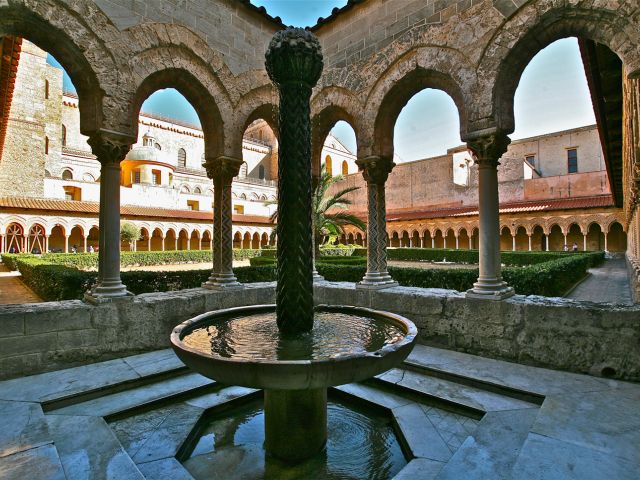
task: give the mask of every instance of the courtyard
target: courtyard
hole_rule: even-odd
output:
[[[640,466],[640,157],[640,7],[633,1],[426,2],[422,0],[351,0],[337,4],[308,29],[289,27],[261,0],[191,2],[102,0],[12,2],[0,4],[0,420],[0,477],[10,479],[525,479],[635,479]],[[571,38],[594,118],[591,124],[517,137],[524,118],[517,102],[519,85],[536,53]],[[398,129],[413,97],[426,90],[442,92],[453,112],[455,136],[445,152],[403,161]],[[165,89],[175,89],[194,110],[199,125],[143,111],[144,102]],[[338,134],[341,121],[352,129],[353,146]],[[423,123],[440,116],[435,110],[419,117]]]

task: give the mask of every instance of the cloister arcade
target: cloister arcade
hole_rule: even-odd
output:
[[[502,299],[514,293],[501,280],[499,254],[501,242],[522,246],[525,241],[535,248],[541,231],[552,249],[558,239],[594,244],[600,234],[590,225],[573,226],[564,224],[500,226],[497,169],[514,127],[513,97],[523,70],[537,52],[559,38],[573,36],[607,46],[622,61],[623,77],[637,91],[640,68],[640,17],[637,2],[626,0],[603,2],[581,0],[567,4],[550,0],[531,0],[518,7],[503,8],[487,1],[464,7],[460,1],[453,16],[444,16],[438,29],[427,22],[416,23],[382,45],[366,53],[338,58],[328,42],[346,34],[343,23],[327,22],[312,28],[325,46],[325,70],[312,97],[312,160],[316,176],[320,165],[318,146],[336,121],[346,120],[356,132],[359,168],[367,181],[368,215],[367,239],[369,260],[362,288],[380,288],[395,284],[386,271],[386,238],[389,233],[392,245],[416,241],[428,230],[435,246],[461,247],[461,237],[480,249],[480,277],[470,295],[482,298]],[[119,250],[120,163],[137,137],[139,105],[155,90],[169,87],[177,89],[194,107],[202,123],[205,145],[205,166],[215,188],[213,229],[198,227],[198,244],[206,229],[210,232],[215,261],[208,288],[239,288],[230,266],[235,235],[239,242],[261,242],[262,232],[239,231],[232,228],[231,183],[242,165],[242,137],[247,124],[273,110],[278,98],[263,68],[264,46],[283,25],[267,15],[249,17],[260,25],[245,56],[222,55],[198,28],[186,28],[177,17],[173,23],[158,18],[127,26],[89,0],[34,2],[19,0],[0,6],[0,34],[21,36],[49,50],[68,72],[79,93],[81,129],[101,165],[100,254],[111,260],[100,262],[99,280],[92,293],[94,300],[128,295],[120,279],[118,258]],[[393,128],[399,111],[412,95],[426,87],[445,91],[458,107],[461,137],[473,154],[479,177],[479,222],[474,226],[402,228],[389,232],[386,223],[385,183],[393,165]],[[624,180],[612,179],[617,206],[627,205],[621,225],[598,224],[606,242],[633,222],[637,225],[635,175]],[[164,246],[192,247],[194,228],[148,228],[163,234]],[[640,242],[634,241],[629,256],[640,257]],[[42,244],[39,233],[25,245]],[[45,241],[54,225],[44,226]],[[375,8],[375,2],[366,2],[360,8]],[[233,34],[219,40],[233,44]],[[243,3],[238,3],[238,9],[249,8]],[[459,34],[466,29],[474,35]],[[627,164],[636,160],[628,155]]]
[[[25,216],[14,216],[0,219],[0,253],[12,252],[19,253],[35,253],[52,252],[56,253],[89,252],[92,246],[94,251],[99,251],[99,228],[97,219],[81,219],[70,217],[51,216],[32,218]],[[127,220],[140,227],[141,238],[131,246],[126,242],[121,242],[121,251],[212,250],[212,227],[204,224],[179,224],[166,222]],[[233,232],[236,237],[250,239],[252,241],[240,242],[234,248],[250,248],[259,249],[269,244],[270,236],[273,230],[271,226],[233,225]]]

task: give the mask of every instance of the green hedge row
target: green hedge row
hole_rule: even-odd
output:
[[[212,252],[207,250],[181,250],[177,251],[153,251],[131,252],[125,251],[121,252],[121,266],[144,266],[185,263],[197,263],[212,262]],[[45,261],[52,264],[71,266],[81,269],[97,269],[99,256],[95,253],[81,253],[71,254],[49,253],[37,257],[31,254],[2,254],[3,263],[12,270],[16,270],[14,258],[40,258]],[[261,256],[261,250],[245,249],[233,249],[234,260],[243,260]]]
[[[457,263],[477,264],[479,260],[479,254],[478,250],[434,249],[412,248],[387,248],[387,256],[389,260],[412,261],[439,262],[444,260]],[[576,252],[534,251],[503,251],[501,254],[502,263],[507,266],[521,266],[542,263],[572,255],[576,255]],[[357,248],[352,255],[356,256],[367,256],[367,250],[363,248]],[[577,252],[582,255],[593,253],[599,254],[602,252]]]
[[[605,257],[601,251],[587,254],[566,255],[555,260],[524,267],[508,267],[503,269],[503,277],[519,294],[530,295],[560,296],[586,274],[586,269],[600,262]],[[96,281],[96,272],[83,271],[71,266],[50,263],[48,260],[34,256],[21,255],[10,259],[22,274],[24,282],[43,299],[49,301],[81,298],[83,294]],[[133,294],[197,288],[209,278],[210,269],[185,271],[138,271],[122,272],[122,280]],[[401,285],[428,288],[441,288],[464,291],[472,287],[478,276],[478,269],[427,269],[396,267],[389,267],[389,272]],[[335,261],[325,262],[317,262],[317,271],[328,281],[359,282],[365,274],[366,266],[362,264],[341,264]],[[261,261],[270,260],[270,264],[255,265],[233,269],[239,281],[245,283],[276,280],[276,269],[274,260],[260,257]]]
[[[367,262],[366,257],[340,256],[322,256],[316,259],[316,264],[328,264],[351,265],[362,265],[366,266]],[[250,266],[275,265],[277,261],[276,257],[266,256],[250,258]]]

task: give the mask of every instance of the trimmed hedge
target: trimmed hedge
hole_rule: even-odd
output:
[[[456,263],[478,264],[479,260],[479,250],[435,249],[413,248],[387,248],[387,254],[388,260],[411,261],[440,262],[445,260]],[[501,260],[504,265],[509,266],[521,266],[542,263],[573,255],[578,255],[603,254],[603,252],[583,252],[529,251],[503,251],[501,254]],[[359,248],[354,251],[354,256],[367,256],[367,249],[363,248]]]
[[[328,264],[351,265],[366,265],[367,261],[366,257],[356,257],[334,256],[325,257],[323,256],[316,259],[316,264]],[[260,257],[250,258],[250,266],[275,265],[277,262],[276,257],[262,256]]]
[[[212,262],[212,252],[208,250],[180,250],[178,251],[151,251],[133,252],[125,251],[121,252],[121,266],[146,266],[172,264]],[[28,254],[2,254],[3,263],[12,270],[16,270],[15,258],[39,258],[51,264],[70,266],[82,269],[98,269],[98,255],[94,253],[81,253],[71,254],[50,253],[39,256]],[[261,250],[245,249],[233,249],[234,260],[243,260],[261,256]]]
[[[584,254],[563,255],[555,260],[523,267],[507,267],[502,270],[504,279],[520,294],[529,295],[560,296],[584,276],[588,268],[601,262],[604,257],[603,251]],[[98,273],[79,270],[72,266],[53,264],[47,259],[31,255],[2,255],[5,264],[13,263],[22,274],[24,282],[43,299],[49,301],[81,298],[94,282]],[[122,272],[122,279],[130,291],[135,294],[186,289],[200,287],[209,277],[210,269],[185,271],[136,271]],[[478,276],[478,269],[430,269],[389,267],[389,272],[401,285],[426,288],[441,288],[464,291],[472,287]],[[321,261],[317,263],[317,270],[328,281],[359,282],[367,270],[362,257],[345,258],[341,259],[352,264],[341,264],[337,258],[327,262]],[[252,258],[252,266],[233,269],[238,279],[241,283],[276,281],[276,260],[266,257]],[[263,263],[254,266],[254,262]]]

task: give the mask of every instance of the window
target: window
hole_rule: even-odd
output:
[[[525,161],[535,168],[536,165],[535,161],[536,163],[535,155],[526,155],[525,157]]]
[[[80,201],[81,199],[81,189],[77,187],[70,186],[66,186],[62,188],[64,188],[65,196],[65,200],[72,201]]]
[[[235,214],[244,214],[244,206],[242,205],[234,205],[233,209]]]
[[[49,152],[49,140],[47,136],[45,136],[45,154],[48,154]]]
[[[154,185],[161,185],[161,171],[159,170],[152,170],[152,180]]]
[[[44,98],[47,99],[49,98],[49,81],[45,79],[45,85],[44,94]]]
[[[265,177],[265,169],[263,165],[260,165],[259,168],[259,177],[260,179],[264,179]]]
[[[568,172],[569,174],[578,172],[578,161],[577,150],[576,148],[572,148],[567,150],[567,156]]]
[[[332,176],[332,160],[330,156],[331,155],[327,155],[325,159],[326,171],[329,176]]]
[[[67,169],[65,169],[62,173],[62,179],[65,180],[73,180],[73,175],[71,170]]]
[[[346,161],[346,160],[342,162],[342,175],[348,175],[348,165]]]
[[[160,151],[162,150],[162,148],[160,144],[159,143],[155,143],[155,148]]]
[[[183,185],[180,190],[180,193],[186,194],[190,193],[190,190],[188,186],[187,185]]]
[[[187,203],[187,209],[189,210],[198,211],[199,209],[199,201],[193,200],[188,200]]]
[[[61,142],[62,140],[62,145],[64,148],[67,144],[67,130],[65,125],[63,123],[62,128],[62,135]]]
[[[139,184],[141,180],[141,177],[140,170],[135,170],[133,173],[133,183]]]
[[[195,187],[194,192],[194,194],[200,194],[202,193],[200,187]]]
[[[182,148],[181,147],[178,151],[178,167],[186,167],[186,151]]]

